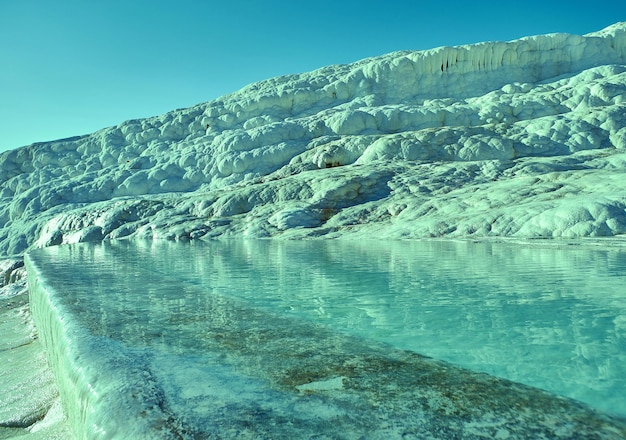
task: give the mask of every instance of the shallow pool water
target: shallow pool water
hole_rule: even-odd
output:
[[[439,407],[427,418],[434,427],[426,427],[423,416],[412,429],[438,430],[455,425],[435,414],[457,415],[466,435],[469,417],[461,415],[465,408],[481,405],[481,414],[491,421],[489,395],[505,411],[521,414],[512,406],[542,401],[529,390],[510,393],[508,385],[412,358],[413,352],[582,401],[608,414],[626,417],[626,279],[626,254],[619,249],[583,246],[427,241],[413,242],[339,241],[224,241],[189,243],[155,242],[115,242],[41,249],[29,255],[29,281],[37,293],[33,310],[48,346],[59,350],[55,369],[68,379],[60,388],[72,388],[77,373],[85,379],[86,387],[65,395],[65,400],[97,402],[110,391],[137,400],[163,412],[179,410],[198,419],[194,426],[205,426],[207,418],[232,420],[232,407],[261,404],[263,411],[247,409],[244,425],[268,420],[268,404],[273,414],[315,414],[314,420],[348,418],[367,432],[365,412],[355,423],[353,406],[367,389],[394,408],[402,402],[415,415],[415,401],[420,408]],[[437,378],[434,390],[390,392],[389,367],[400,358],[405,359],[393,369],[393,390],[406,387],[425,371]],[[336,403],[300,400],[311,394],[348,393]],[[538,414],[551,414],[553,403],[536,403]],[[477,403],[459,403],[459,396],[471,394]],[[450,386],[460,394],[448,402]],[[288,389],[300,395],[283,394]]]
[[[555,246],[437,241],[404,242],[350,241],[218,241],[205,243],[142,243],[138,248],[123,244],[98,246],[90,252],[105,268],[109,259],[106,254],[127,254],[127,267],[118,267],[119,279],[99,279],[96,284],[122,283],[125,290],[116,300],[130,319],[143,312],[135,306],[127,307],[126,296],[141,295],[148,309],[151,302],[150,291],[144,291],[146,271],[177,273],[170,299],[158,307],[178,308],[185,299],[180,293],[185,284],[200,287],[208,292],[241,298],[273,313],[293,315],[327,325],[340,331],[378,340],[475,370],[485,372],[578,399],[603,410],[626,416],[626,307],[626,253],[618,250],[578,246]],[[142,271],[132,272],[133,265],[141,266]]]
[[[580,400],[606,411],[626,416],[626,252],[585,246],[543,246],[531,244],[481,243],[441,241],[393,242],[366,241],[362,242],[330,241],[287,242],[251,241],[247,242],[219,242],[190,248],[188,258],[166,257],[167,265],[154,266],[156,271],[171,268],[192,274],[188,280],[223,294],[243,298],[267,310],[295,315],[326,324],[338,330],[381,341],[469,368],[527,384]],[[166,256],[168,246],[154,248],[153,252]]]

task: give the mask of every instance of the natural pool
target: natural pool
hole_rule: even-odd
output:
[[[440,439],[455,433],[483,435],[482,425],[463,411],[479,407],[493,419],[505,419],[532,401],[543,401],[529,389],[510,391],[512,385],[410,355],[414,352],[582,401],[603,412],[626,418],[626,253],[619,249],[584,246],[426,241],[413,242],[339,241],[221,241],[201,243],[125,242],[55,247],[35,251],[28,257],[29,281],[37,274],[34,310],[39,327],[48,327],[48,344],[59,347],[59,339],[67,339],[68,360],[57,354],[55,371],[64,371],[58,379],[69,390],[64,397],[84,404],[76,413],[96,411],[109,392],[134,396],[149,407],[137,411],[152,426],[162,424],[165,430],[179,429],[195,439],[202,423],[244,412],[249,425],[286,423],[316,433],[320,428],[306,417],[328,424],[330,420],[345,438],[357,438],[364,433],[346,431],[360,425],[375,438],[375,430],[366,427],[368,415],[354,416],[360,401],[377,398],[378,413],[391,401],[395,418],[385,416],[389,429],[376,422],[380,438],[411,432],[440,432]],[[408,371],[428,371],[440,378],[425,394],[389,393],[410,383],[416,389],[428,381],[407,380]],[[489,436],[516,433],[511,422],[493,422]],[[465,404],[448,394],[452,383],[465,396],[476,392],[477,399]],[[106,406],[107,419],[137,403],[131,400],[118,407]],[[216,428],[220,433],[246,433],[245,423],[235,428]],[[551,413],[555,404],[546,403],[528,412]],[[83,389],[73,387],[77,377],[92,377]],[[116,438],[115,428],[99,426],[107,438]],[[364,377],[386,378],[391,369],[397,374],[379,383]],[[411,413],[420,421],[399,425]],[[337,422],[349,412],[352,422]],[[262,409],[249,410],[260,401]],[[297,394],[283,394],[288,388]]]

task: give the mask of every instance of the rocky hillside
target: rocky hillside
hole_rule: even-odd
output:
[[[588,35],[551,34],[510,41],[392,53],[346,65],[330,66],[312,72],[266,80],[216,100],[148,119],[133,120],[84,136],[36,144],[0,154],[0,256],[19,255],[30,247],[127,237],[191,239],[231,236],[292,238],[354,236],[398,238],[492,236],[523,237],[571,237],[612,236],[626,233],[626,23],[621,23]]]

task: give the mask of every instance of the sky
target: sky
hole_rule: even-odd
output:
[[[0,152],[37,142],[85,134],[132,119],[154,116],[214,99],[257,81],[277,76],[310,71],[327,65],[348,63],[398,50],[419,50],[487,41],[516,39],[524,36],[557,32],[585,34],[626,19],[625,0],[570,1],[479,2],[412,0],[317,0],[308,2],[285,0],[0,0]]]

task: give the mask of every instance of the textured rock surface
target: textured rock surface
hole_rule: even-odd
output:
[[[149,119],[128,121],[86,136],[32,145],[0,154],[0,255],[18,255],[29,247],[129,236],[179,238],[211,237],[228,235],[306,237],[377,233],[389,237],[468,236],[566,237],[618,235],[626,232],[626,195],[623,184],[626,156],[626,24],[622,23],[586,36],[556,34],[415,52],[397,52],[347,65],[325,67],[313,72],[261,81],[223,98]]]

